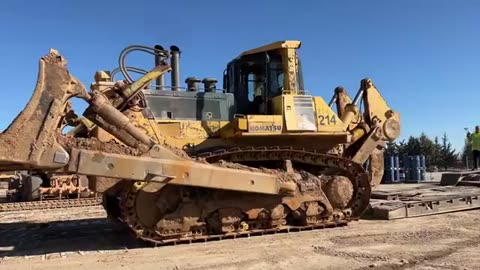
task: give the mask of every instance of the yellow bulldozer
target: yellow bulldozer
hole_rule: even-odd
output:
[[[54,49],[41,58],[37,87],[27,106],[0,137],[0,170],[31,169],[88,176],[90,190],[103,193],[103,204],[108,214],[128,225],[140,239],[160,244],[278,231],[286,231],[342,225],[359,218],[368,207],[371,189],[380,183],[383,173],[383,145],[400,136],[400,117],[387,104],[370,79],[363,79],[353,100],[342,87],[338,87],[329,103],[320,97],[313,96],[304,88],[299,55],[300,41],[280,41],[244,52],[228,63],[223,76],[223,89],[216,88],[217,79],[189,77],[185,79],[186,87],[180,85],[180,49],[174,45],[167,50],[160,46],[129,46],[120,53],[118,69],[110,71],[98,71],[88,93],[82,83],[68,72],[65,59]],[[156,65],[150,70],[126,65],[126,56],[135,51],[150,53]],[[71,97],[82,98],[89,106],[80,118],[74,113],[69,102]],[[62,132],[66,125],[74,125],[73,129],[66,133]],[[167,72],[171,72],[170,85],[165,84]],[[121,74],[123,78],[115,80],[116,74]],[[141,74],[135,80],[132,73]]]

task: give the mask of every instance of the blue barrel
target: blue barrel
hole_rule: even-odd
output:
[[[425,181],[426,179],[426,170],[423,168],[421,168],[420,179],[421,181]]]
[[[411,171],[412,173],[411,167],[412,161],[412,157],[408,156],[404,156],[404,164],[405,180],[407,181],[411,180]]]
[[[414,169],[421,168],[421,160],[420,155],[415,155],[414,157],[413,155],[413,159],[412,168]]]
[[[386,157],[385,155],[385,161],[384,159],[385,166],[385,170],[387,170],[388,169],[393,171],[395,167],[395,165],[394,156],[387,155]]]
[[[421,168],[426,169],[426,159],[425,155],[421,155],[420,158],[420,167],[423,167]]]
[[[412,176],[411,180],[412,180],[415,182],[417,182],[421,180],[421,159],[419,155],[418,155],[413,156],[413,157],[411,169],[412,169]]]
[[[383,179],[385,183],[393,183],[394,181],[394,173],[395,171],[391,169],[385,169]]]
[[[413,169],[412,172],[412,178],[413,182],[417,182],[421,181],[421,169],[417,167],[418,168]]]
[[[395,182],[399,182],[400,180],[400,165],[399,156],[394,156],[394,180]]]
[[[425,155],[422,155],[421,158],[421,179],[419,180],[424,181],[426,180],[426,170],[427,168],[426,159]]]
[[[410,162],[408,158],[408,156],[403,156],[403,172],[405,175],[405,179],[403,180],[408,180],[409,178],[408,173],[409,175],[410,170],[409,166]]]

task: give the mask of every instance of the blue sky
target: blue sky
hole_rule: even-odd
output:
[[[446,132],[455,147],[460,149],[463,145],[464,128],[480,124],[479,103],[480,53],[480,1],[471,0],[457,1],[434,0],[376,1],[314,1],[260,0],[224,1],[158,1],[143,0],[131,1],[46,1],[2,0],[0,4],[0,34],[2,38],[0,45],[1,72],[0,107],[0,129],[4,129],[23,108],[30,97],[36,82],[38,59],[52,48],[58,49],[68,60],[70,71],[88,87],[96,70],[116,68],[118,53],[126,46],[136,44],[150,45],[161,44],[167,47],[174,44],[182,49],[182,81],[188,76],[221,78],[226,63],[242,51],[279,40],[294,39],[303,41],[300,52],[305,80],[305,88],[329,101],[335,87],[341,85],[354,95],[362,78],[370,77],[393,108],[402,114],[402,137],[424,133],[430,136],[440,136]],[[138,55],[138,62],[147,60]]]

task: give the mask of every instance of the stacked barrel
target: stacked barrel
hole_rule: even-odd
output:
[[[386,154],[385,159],[385,167],[383,183],[396,183],[400,182],[417,183],[425,180],[426,174],[426,159],[424,155],[420,155],[406,156],[401,159],[395,155],[391,156]]]
[[[407,174],[406,181],[404,182],[417,183],[421,181],[424,181],[426,177],[426,159],[424,155],[416,155],[412,156],[408,156],[407,169],[408,173]]]
[[[400,172],[400,158],[397,156],[392,156],[387,155],[385,158],[384,181],[386,183],[394,183],[399,182],[401,181]]]

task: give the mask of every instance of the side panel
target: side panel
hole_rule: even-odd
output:
[[[315,112],[315,107],[312,96],[300,95],[283,95],[283,102],[286,130],[287,132],[306,131],[317,131],[317,122]]]
[[[314,97],[315,108],[316,112],[317,120],[318,131],[323,132],[321,131],[334,132],[340,132],[345,131],[343,127],[343,123],[339,117],[336,114],[321,97]]]
[[[234,105],[234,98],[233,94],[227,93],[199,92],[164,91],[150,91],[144,90],[143,93],[152,118],[159,120],[205,120],[209,121],[220,120],[227,121],[232,119],[235,110]]]
[[[250,115],[247,117],[248,123],[248,133],[261,134],[281,134],[283,129],[282,120],[282,115]]]
[[[283,95],[279,95],[272,98],[272,106],[273,114],[276,115],[283,115],[284,108],[283,105]]]

